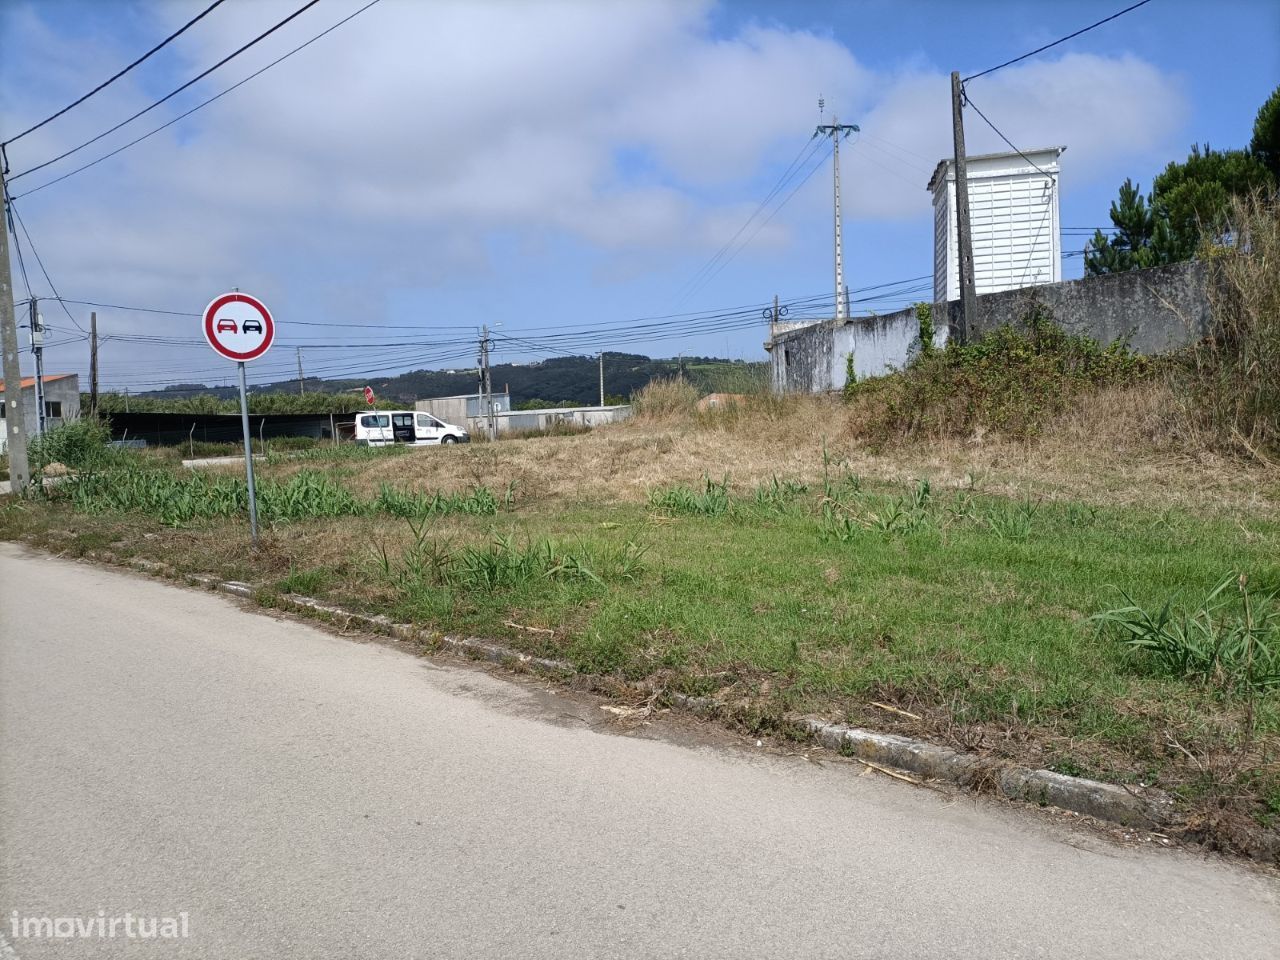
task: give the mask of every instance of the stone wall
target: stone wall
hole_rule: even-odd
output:
[[[1019,326],[1036,308],[1068,332],[1087,335],[1105,344],[1125,339],[1133,350],[1146,354],[1164,353],[1198,340],[1207,334],[1211,320],[1207,291],[1208,266],[1198,261],[1161,267],[987,294],[978,298],[978,317],[970,333],[970,340],[1006,324]],[[850,355],[857,379],[886,374],[906,365],[918,349],[918,321],[913,308],[883,316],[824,322],[776,334],[770,343],[772,384],[776,392],[822,393],[844,388]],[[959,301],[933,306],[936,345],[945,344],[948,331],[959,330]]]
[[[1084,334],[1104,344],[1125,339],[1134,351],[1154,355],[1184,346],[1208,334],[1211,315],[1206,290],[1207,266],[1202,262],[1194,261],[1143,270],[1093,277],[984,295],[978,298],[978,318],[969,334],[971,340],[1005,324],[1019,325],[1038,302],[1051,320],[1070,333]],[[960,303],[954,300],[947,304],[946,320],[953,330],[958,328]]]

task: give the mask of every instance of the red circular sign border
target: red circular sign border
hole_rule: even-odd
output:
[[[247,294],[236,292],[219,296],[206,307],[203,318],[203,331],[209,344],[221,357],[239,362],[248,362],[259,358],[265,354],[273,343],[275,334],[274,321],[267,307],[257,298]],[[248,304],[260,314],[265,323],[264,338],[259,347],[245,353],[240,353],[231,350],[217,340],[213,330],[213,321],[218,310],[226,304],[233,302],[243,302]]]

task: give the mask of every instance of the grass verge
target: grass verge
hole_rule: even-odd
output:
[[[1189,622],[1226,575],[1244,576],[1259,599],[1280,588],[1280,525],[1271,511],[1246,514],[988,492],[972,474],[967,484],[924,479],[896,483],[859,475],[847,461],[814,450],[811,468],[743,483],[724,476],[649,487],[644,500],[520,496],[517,484],[493,510],[435,509],[431,504],[464,504],[477,476],[461,477],[490,453],[429,451],[392,460],[269,462],[263,466],[263,489],[281,491],[259,552],[249,550],[242,517],[215,510],[165,518],[170,499],[78,502],[73,482],[54,488],[50,502],[9,503],[0,514],[0,537],[28,540],[59,552],[143,556],[184,572],[208,572],[446,631],[492,636],[530,654],[569,660],[584,671],[660,682],[686,693],[716,695],[766,730],[794,712],[937,739],[964,748],[1066,773],[1161,787],[1184,799],[1187,833],[1243,850],[1280,827],[1280,701],[1273,686],[1216,682],[1214,671],[1179,671],[1090,619],[1103,611],[1169,609]],[[412,473],[431,473],[452,456],[459,475],[451,489],[427,489]],[[396,489],[382,487],[389,464],[402,472]],[[549,438],[512,445],[529,449],[577,438]],[[1253,631],[1271,651],[1275,633]]]

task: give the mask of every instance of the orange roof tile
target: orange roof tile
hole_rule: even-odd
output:
[[[43,376],[43,383],[48,383],[75,376],[77,374],[54,374]],[[25,390],[34,386],[35,381],[34,377],[23,377],[21,381],[21,389]],[[0,394],[5,391],[4,381],[0,378]]]

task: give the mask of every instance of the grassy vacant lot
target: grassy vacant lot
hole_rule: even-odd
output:
[[[208,572],[255,582],[264,593],[301,592],[451,632],[471,632],[572,661],[585,671],[658,680],[689,693],[712,693],[734,704],[744,722],[769,730],[786,713],[803,712],[918,735],[1066,772],[1162,787],[1186,798],[1187,833],[1243,848],[1280,826],[1280,691],[1263,683],[1243,684],[1231,665],[1177,668],[1129,648],[1089,617],[1126,603],[1121,590],[1156,614],[1165,601],[1193,610],[1223,578],[1245,574],[1254,617],[1266,617],[1266,594],[1280,587],[1280,476],[1274,468],[1188,450],[1162,426],[1172,398],[1160,384],[1146,382],[1092,393],[1030,444],[982,437],[901,444],[875,451],[857,438],[849,408],[836,400],[763,398],[710,415],[658,408],[633,422],[585,434],[406,452],[319,449],[274,456],[259,471],[266,531],[261,551],[248,548],[239,470],[193,474],[160,455],[134,456],[57,487],[47,502],[11,503],[0,512],[0,534],[75,555],[146,556],[184,572]],[[1234,578],[1216,617],[1224,623],[1244,615]]]

